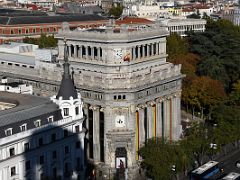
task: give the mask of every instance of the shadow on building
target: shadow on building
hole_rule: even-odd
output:
[[[48,125],[37,130],[33,132],[29,139],[29,142],[24,144],[25,152],[24,158],[25,160],[21,163],[25,163],[25,170],[23,170],[25,173],[24,177],[28,180],[37,179],[45,180],[76,179],[85,179],[85,173],[84,160],[85,162],[84,153],[84,149],[81,140],[80,136],[85,133],[79,132],[74,123],[73,122],[69,124],[65,124],[62,126]]]

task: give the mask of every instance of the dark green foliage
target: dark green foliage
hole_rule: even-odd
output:
[[[109,15],[111,15],[115,17],[120,17],[122,15],[123,7],[122,5],[117,5],[117,7],[113,6],[109,11]]]
[[[169,59],[171,59],[177,56],[185,54],[188,52],[188,44],[186,40],[181,38],[180,36],[175,33],[171,34],[168,38],[167,36],[167,54],[169,55]]]
[[[200,19],[202,17],[198,14],[194,13],[192,14],[187,16],[187,18]]]
[[[202,33],[190,33],[190,50],[191,52],[199,55],[201,60],[199,62],[197,69],[198,75],[210,76],[212,78],[221,81],[224,85],[227,92],[231,92],[232,84],[235,83],[240,77],[240,27],[235,26],[230,22],[226,20],[220,20],[215,22],[209,19],[208,18],[208,22],[206,32]]]
[[[186,170],[189,166],[191,162],[189,158],[190,156],[187,155],[184,150],[180,145],[175,143],[171,143],[165,140],[163,144],[161,139],[152,139],[147,142],[145,147],[141,148],[140,153],[144,160],[141,165],[147,170],[147,176],[150,177],[155,180],[168,180],[172,178],[170,177],[177,176],[179,172],[182,172]],[[175,165],[176,169],[176,172],[172,171],[172,166]]]
[[[41,34],[41,37],[39,38],[31,38],[27,37],[22,41],[25,43],[27,43],[39,45],[39,48],[55,47],[57,47],[57,41],[54,37],[53,35],[47,36],[45,34]]]

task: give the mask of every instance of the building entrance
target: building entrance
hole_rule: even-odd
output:
[[[127,168],[127,152],[125,147],[118,147],[120,148],[116,148],[115,155],[115,160],[116,158],[115,162],[116,174],[116,178],[120,180],[125,179],[125,176],[126,172],[125,172]]]

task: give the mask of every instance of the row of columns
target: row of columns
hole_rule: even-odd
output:
[[[170,30],[172,31],[179,30],[183,30],[187,31],[188,30],[203,29],[204,30],[205,29],[205,25],[203,24],[197,24],[195,25],[188,25],[174,26],[169,26]]]
[[[180,93],[161,98],[159,98],[154,101],[149,102],[143,105],[137,106],[136,110],[138,121],[138,126],[136,129],[136,137],[136,142],[139,142],[137,149],[147,141],[145,140],[155,137],[161,137],[166,138],[170,140],[177,140],[179,137],[181,132],[180,123],[181,118],[180,115]],[[110,124],[106,125],[107,118],[110,123],[114,124],[113,116],[110,115],[108,119],[107,115],[106,108],[102,108],[99,106],[93,106],[85,104],[84,109],[86,116],[88,117],[89,108],[93,113],[92,136],[93,146],[93,158],[96,163],[101,161],[100,153],[101,155],[100,142],[100,119],[99,115],[102,110],[104,113],[104,134],[111,130]],[[104,153],[109,152],[106,141],[106,137],[104,137]],[[104,162],[107,164],[109,160],[104,155]],[[86,120],[86,127],[89,128],[89,122],[90,121]],[[134,124],[131,124],[132,127],[127,128],[134,128]],[[87,138],[89,138],[89,134],[87,134]],[[112,128],[115,125],[111,125]],[[130,116],[133,118],[135,116]]]
[[[101,47],[94,47],[79,45],[68,45],[68,51],[69,57],[71,57],[83,59],[100,60],[102,60],[103,55],[103,51]]]
[[[152,56],[157,55],[163,54],[166,53],[166,43],[161,42],[157,42],[155,43],[147,44],[143,45],[139,45],[135,47],[132,47],[132,60],[134,60],[138,59]]]
[[[176,140],[178,139],[181,132],[180,123],[181,118],[180,115],[180,97],[179,95],[175,95],[173,96],[169,96],[165,98],[161,98],[151,102],[144,105],[140,105],[137,110],[138,115],[139,129],[137,137],[140,138],[136,140],[140,143],[139,146],[140,146],[144,144],[146,140],[155,137],[160,137],[165,138],[170,140]],[[147,122],[143,122],[146,121],[147,119]],[[147,115],[147,117],[144,116]]]

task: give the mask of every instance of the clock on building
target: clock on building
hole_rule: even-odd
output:
[[[118,115],[120,116],[116,116],[115,121],[115,127],[116,127],[120,128],[125,127],[125,117],[122,115]]]
[[[117,49],[113,50],[115,51],[115,57],[118,59],[122,59],[123,57],[123,53],[121,49]]]

